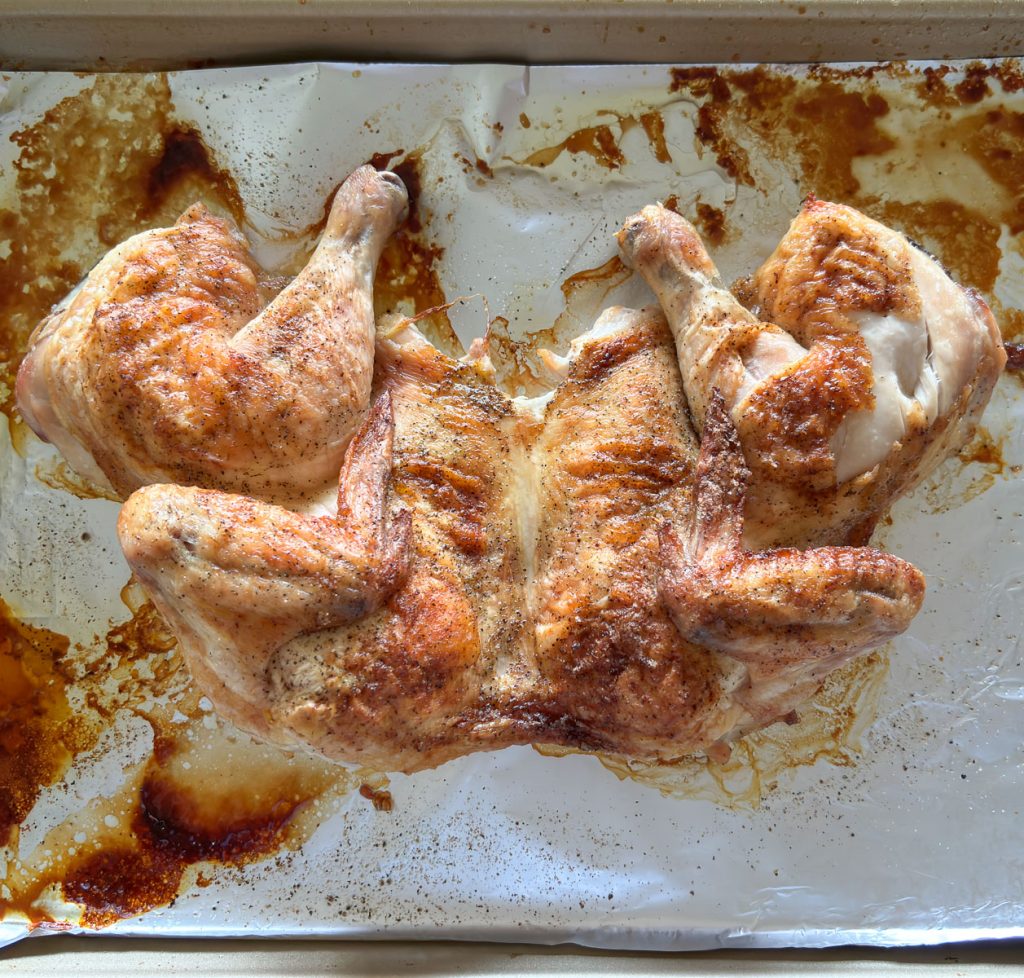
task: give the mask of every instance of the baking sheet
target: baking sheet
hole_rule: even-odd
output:
[[[255,778],[281,782],[303,802],[264,850],[226,864],[192,859],[163,899],[140,893],[148,913],[114,922],[101,906],[81,918],[52,888],[39,894],[47,929],[103,923],[109,934],[454,937],[655,949],[948,941],[1024,934],[1021,710],[1024,700],[1021,517],[1021,382],[1002,378],[979,440],[896,509],[881,541],[929,575],[927,604],[908,634],[821,697],[795,733],[769,731],[729,766],[611,773],[593,757],[545,757],[527,748],[475,756],[387,784],[362,771],[335,778],[324,766],[252,745],[226,728],[190,687],[171,646],[130,589],[113,531],[116,504],[86,497],[48,449],[13,426],[0,462],[0,583],[14,619],[68,638],[66,711],[95,725],[68,749],[67,770],[39,795],[3,865],[3,901],[14,905],[31,880],[72,876],[89,852],[130,852],[137,797],[153,764],[154,732],[179,727],[208,785],[226,778],[235,805]],[[129,224],[158,224],[192,192],[241,217],[262,261],[293,269],[307,252],[330,191],[354,166],[379,154],[418,158],[420,229],[404,243],[418,282],[391,281],[392,299],[413,309],[437,294],[479,296],[450,311],[454,330],[464,343],[500,315],[514,338],[555,325],[558,342],[586,328],[602,303],[650,301],[642,286],[610,268],[617,225],[646,202],[670,198],[683,214],[700,216],[726,280],[749,273],[779,239],[805,192],[847,200],[902,225],[991,298],[1008,333],[1020,322],[1022,255],[1013,159],[1024,102],[1015,64],[946,72],[933,65],[878,70],[730,69],[719,75],[661,67],[560,68],[320,65],[182,72],[166,76],[2,75],[0,196],[7,211],[0,261],[24,261],[25,242],[54,251],[43,290],[96,258]],[[134,185],[134,151],[110,152],[121,138],[140,152],[172,123],[175,132],[197,131],[208,151],[206,169],[184,148],[186,177],[126,216],[102,188]],[[85,175],[36,199],[62,166],[83,171]],[[521,359],[498,369],[509,382],[531,383]],[[561,288],[576,272],[604,267],[589,286]],[[0,942],[28,933],[24,920],[0,923]],[[433,323],[438,341],[455,345],[443,322]],[[69,231],[55,238],[45,218]]]

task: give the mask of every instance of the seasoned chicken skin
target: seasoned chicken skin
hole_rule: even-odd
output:
[[[310,518],[223,493],[153,485],[133,495],[123,508],[118,530],[129,562],[143,586],[172,623],[192,672],[216,706],[241,725],[281,744],[301,743],[330,757],[387,770],[414,771],[470,752],[526,743],[552,744],[658,760],[721,749],[739,734],[789,713],[833,667],[905,629],[923,597],[923,578],[904,561],[876,551],[846,548],[749,555],[738,543],[746,474],[729,415],[711,396],[700,453],[688,418],[671,334],[660,312],[613,309],[572,346],[561,384],[545,398],[511,400],[495,387],[484,347],[460,363],[436,351],[408,321],[392,326],[377,340],[377,402],[368,424],[353,443],[341,480],[338,517]],[[390,487],[382,474],[390,450]]]
[[[37,328],[17,378],[17,400],[24,419],[42,438],[52,441],[78,472],[123,497],[146,484],[171,482],[242,492],[261,498],[290,499],[328,484],[338,473],[346,446],[369,408],[375,330],[372,301],[373,273],[383,245],[404,214],[408,197],[399,177],[366,166],[355,171],[338,190],[320,243],[302,272],[275,297],[238,232],[198,204],[187,210],[173,227],[142,232],[114,249],[94,268],[81,288]]]
[[[648,206],[627,221],[618,237],[623,254],[654,289],[673,329],[687,398],[697,423],[705,416],[712,390],[720,390],[737,429],[752,474],[746,506],[745,543],[754,549],[784,544],[864,543],[896,497],[908,491],[971,436],[1006,361],[998,328],[982,298],[955,285],[938,264],[896,232],[846,206],[810,199],[754,279],[757,312],[748,311],[720,284],[717,271],[692,224],[661,206]]]

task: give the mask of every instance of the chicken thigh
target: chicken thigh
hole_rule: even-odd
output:
[[[293,499],[336,478],[346,446],[369,408],[375,330],[371,292],[375,266],[385,242],[404,214],[408,197],[399,177],[365,166],[355,171],[338,190],[320,243],[303,271],[275,297],[238,232],[196,204],[172,227],[142,232],[114,249],[94,268],[80,289],[38,326],[17,377],[17,402],[25,420],[42,438],[52,441],[78,472],[123,497],[145,484],[168,482],[224,489],[270,499]]]
[[[954,284],[937,263],[894,231],[846,206],[809,199],[778,247],[754,277],[758,313],[748,311],[724,287],[695,229],[682,217],[660,206],[649,206],[626,222],[618,237],[625,259],[643,275],[663,306],[674,333],[687,398],[698,425],[707,413],[711,391],[719,389],[739,433],[751,478],[746,506],[745,543],[752,548],[865,542],[891,504],[970,438],[1006,360],[998,328],[982,298]]]

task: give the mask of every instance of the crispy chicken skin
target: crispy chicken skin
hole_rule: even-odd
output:
[[[303,744],[327,756],[384,770],[415,771],[471,752],[530,742],[575,747],[652,760],[723,749],[736,736],[787,714],[833,667],[905,628],[921,603],[922,577],[901,560],[874,551],[848,548],[749,555],[738,544],[746,474],[729,414],[711,396],[700,453],[688,418],[671,333],[659,311],[611,309],[557,366],[564,378],[550,396],[512,400],[495,388],[483,344],[459,363],[436,351],[408,321],[393,325],[377,340],[376,408],[350,450],[339,493],[339,516],[317,520],[218,492],[152,485],[129,498],[118,529],[134,573],[174,626],[191,669],[215,706],[244,727],[282,744]],[[390,451],[391,484],[382,475]],[[369,473],[361,492],[357,472]]]
[[[142,232],[114,249],[94,268],[81,288],[37,327],[17,379],[17,402],[25,420],[42,438],[52,441],[78,472],[123,497],[146,484],[170,482],[229,490],[267,499],[290,499],[326,485],[337,476],[347,444],[369,410],[375,332],[371,285],[381,248],[406,211],[407,195],[399,177],[365,166],[353,172],[336,194],[321,241],[304,270],[275,297],[238,232],[197,203],[173,227]]]
[[[686,395],[697,423],[706,416],[711,390],[720,389],[739,434],[751,476],[746,506],[745,543],[752,548],[865,542],[891,504],[970,438],[1006,360],[997,325],[981,297],[954,284],[938,264],[896,232],[846,206],[809,199],[777,248],[755,275],[756,313],[745,309],[719,282],[718,273],[692,224],[661,206],[649,206],[626,221],[618,236],[623,255],[656,292],[674,333]]]

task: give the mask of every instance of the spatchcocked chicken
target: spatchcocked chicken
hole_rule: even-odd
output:
[[[923,600],[923,576],[904,560],[860,545],[892,500],[966,437],[990,394],[1001,355],[987,310],[896,234],[846,208],[810,203],[757,278],[760,320],[716,284],[714,268],[691,225],[658,207],[628,220],[620,238],[625,255],[652,284],[664,310],[611,308],[562,357],[547,356],[558,385],[540,398],[510,398],[498,388],[484,341],[460,361],[439,352],[407,318],[377,324],[372,389],[353,380],[358,370],[302,373],[290,344],[309,351],[308,329],[333,337],[334,363],[368,365],[368,281],[381,241],[402,211],[398,179],[359,171],[339,192],[349,233],[333,253],[332,267],[360,268],[276,297],[278,347],[261,354],[275,371],[281,361],[302,405],[333,403],[345,417],[338,429],[308,437],[304,453],[331,452],[339,484],[336,513],[311,515],[274,504],[286,468],[268,447],[264,468],[177,469],[161,455],[145,456],[153,436],[111,429],[101,461],[76,418],[101,426],[102,405],[82,393],[98,389],[88,363],[67,383],[49,341],[55,320],[43,326],[19,397],[54,442],[65,431],[121,492],[149,481],[123,504],[118,530],[130,566],[176,634],[196,681],[222,714],[261,737],[383,770],[416,771],[470,752],[528,743],[569,746],[650,760],[722,753],[741,734],[791,714],[836,667],[906,629]],[[175,405],[196,385],[195,399],[213,411],[205,384],[229,391],[235,360],[218,360],[223,376],[186,372],[175,356],[132,359],[133,309],[117,290],[114,250],[76,335],[91,337],[101,308],[118,327],[121,355],[155,370],[148,411],[183,425]],[[239,312],[232,334],[223,315],[198,323],[230,351],[246,330]],[[289,489],[296,495],[328,465],[301,455]],[[283,385],[269,390],[267,415],[289,430]],[[183,269],[197,263],[184,236],[172,246]],[[233,235],[221,230],[225,261],[246,251]],[[155,348],[160,322],[137,332],[145,353]],[[262,274],[246,256],[253,304]],[[149,233],[157,253],[173,230]],[[220,254],[204,237],[204,265]],[[887,289],[885,303],[865,298],[870,289]],[[165,279],[163,303],[177,301],[170,279]],[[812,382],[836,397],[810,399]],[[249,392],[246,410],[259,412],[258,392]]]

